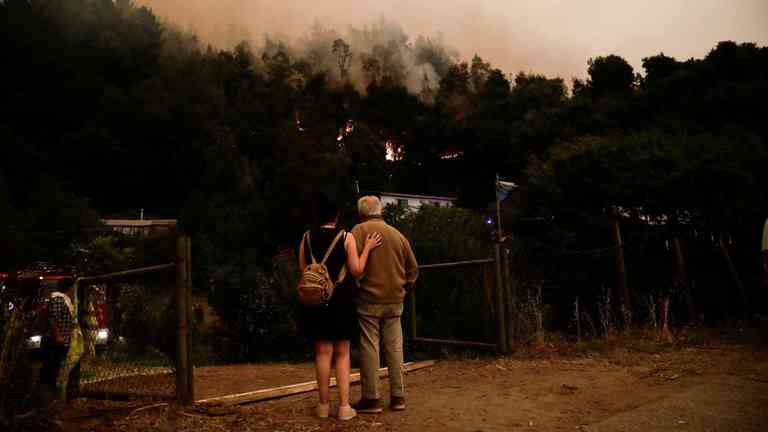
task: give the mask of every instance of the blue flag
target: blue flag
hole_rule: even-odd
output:
[[[496,188],[497,200],[500,202],[507,198],[508,194],[514,189],[518,187],[515,183],[506,181],[496,180]]]

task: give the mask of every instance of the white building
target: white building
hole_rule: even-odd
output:
[[[452,207],[455,205],[456,197],[437,196],[410,194],[406,194],[386,192],[380,192],[373,194],[379,196],[383,205],[384,206],[393,205],[411,210],[417,210],[423,205],[431,205],[443,207]]]
[[[102,219],[103,224],[114,231],[129,235],[151,236],[172,231],[176,228],[177,223],[177,219]]]

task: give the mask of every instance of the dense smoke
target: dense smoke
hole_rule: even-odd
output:
[[[295,44],[294,52],[298,52],[301,57],[310,63],[314,70],[325,72],[334,79],[343,80],[339,59],[340,53],[333,51],[334,43],[340,40],[349,46],[348,74],[351,81],[360,91],[364,91],[369,83],[386,79],[402,84],[415,93],[420,92],[425,86],[436,87],[441,76],[458,57],[457,52],[446,47],[440,37],[431,38],[420,36],[413,41],[399,25],[382,18],[371,25],[360,28],[351,28],[343,35],[334,30],[326,28],[318,22],[302,37]]]
[[[279,26],[248,24],[250,18],[260,22],[261,13],[257,2],[250,3],[237,0],[208,1],[196,0],[185,3],[185,8],[177,8],[174,2],[159,0],[144,0],[136,3],[145,5],[166,19],[169,26],[197,35],[202,42],[218,48],[228,49],[244,41],[258,57],[262,54],[272,56],[279,52],[287,54],[292,63],[303,62],[315,73],[325,73],[332,81],[341,82],[347,79],[359,91],[364,93],[369,83],[387,80],[404,86],[413,93],[419,93],[427,89],[436,90],[442,77],[455,62],[459,61],[459,51],[446,45],[441,34],[410,36],[398,23],[380,17],[358,26],[350,26],[343,32],[327,25],[317,19],[305,29],[292,30],[290,21]],[[204,11],[211,18],[203,20],[198,19]],[[233,15],[242,15],[242,19],[235,19]]]
[[[573,77],[585,78],[588,58],[615,53],[620,54],[640,73],[642,58],[662,52],[679,59],[703,56],[721,40],[752,41],[761,44],[768,44],[768,26],[764,25],[768,12],[768,3],[764,0],[744,0],[737,2],[714,0],[685,1],[649,0],[640,3],[627,0],[586,0],[578,2],[559,0],[514,1],[506,0],[424,0],[417,2],[406,0],[295,0],[278,2],[270,0],[134,0],[135,4],[148,6],[159,15],[198,35],[201,41],[222,48],[231,48],[244,39],[254,48],[263,46],[265,33],[273,39],[286,42],[300,53],[308,49],[300,41],[328,42],[329,37],[341,37],[349,44],[353,54],[350,76],[359,80],[363,52],[371,54],[373,45],[355,36],[355,31],[375,30],[375,43],[387,48],[395,40],[396,58],[402,58],[409,87],[418,86],[423,77],[418,53],[406,48],[407,43],[417,49],[419,35],[429,36],[430,41],[452,57],[460,53],[462,60],[470,60],[475,53],[507,73],[532,72],[569,80]],[[322,22],[323,38],[314,33],[316,22]],[[397,24],[381,25],[381,16]],[[332,71],[330,57],[326,53],[327,68]],[[408,35],[407,42],[399,38]],[[445,38],[437,36],[441,31]]]

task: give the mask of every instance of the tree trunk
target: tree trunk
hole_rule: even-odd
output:
[[[574,315],[576,327],[577,335],[577,342],[581,342],[582,338],[581,327],[579,300],[578,296],[575,300],[574,305]]]
[[[670,297],[666,296],[660,300],[661,316],[661,336],[666,342],[673,343],[673,338],[671,332],[669,328],[669,317]]]

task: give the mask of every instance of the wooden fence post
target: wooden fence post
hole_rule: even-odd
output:
[[[496,315],[493,294],[494,279],[493,274],[494,270],[492,264],[492,259],[491,263],[483,265],[483,299],[484,311],[487,315],[484,324],[484,330],[488,340],[493,340],[495,322]]]
[[[514,347],[515,339],[516,299],[513,295],[512,290],[511,263],[510,256],[510,249],[502,248],[502,258],[503,271],[506,314],[506,322],[507,326],[506,330],[507,334],[507,349],[510,350]]]
[[[622,314],[629,313],[631,312],[631,294],[627,282],[625,262],[625,256],[624,245],[622,241],[618,216],[613,217],[613,236],[617,248],[616,253],[616,272],[617,290],[622,297],[624,310]]]
[[[185,235],[186,250],[185,254],[186,270],[186,288],[185,288],[187,300],[186,309],[188,328],[190,328],[193,324],[193,311],[192,282],[192,268],[191,245],[191,238],[189,235]],[[191,341],[191,331],[187,330],[187,343],[188,361],[187,365],[188,377],[188,392],[189,400],[193,402],[195,400],[194,381],[194,364],[192,356],[193,353]]]
[[[675,279],[678,284],[681,285],[684,291],[684,295],[688,310],[690,323],[696,323],[698,319],[690,285],[687,273],[685,258],[680,240],[678,236],[673,236],[672,243],[675,260],[676,270]]]
[[[498,347],[500,352],[504,354],[508,353],[507,344],[507,336],[506,332],[507,326],[505,313],[504,288],[502,277],[502,270],[501,245],[498,243],[494,246],[496,270],[496,300],[498,339]]]
[[[188,306],[187,273],[188,269],[187,262],[187,253],[186,236],[179,234],[176,240],[176,294],[177,324],[176,375],[176,386],[177,398],[181,403],[186,405],[191,404],[192,400],[190,393],[189,375],[188,324],[188,317],[187,312]]]

